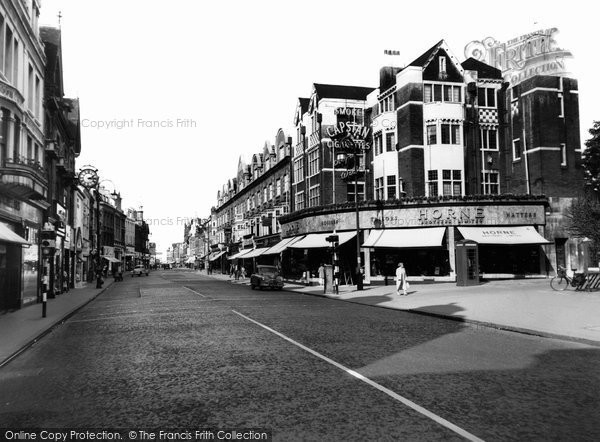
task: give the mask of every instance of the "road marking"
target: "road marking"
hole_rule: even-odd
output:
[[[191,291],[196,294],[201,296],[202,297],[207,298],[207,296],[196,291],[185,286],[181,286],[184,288],[190,291]]]
[[[452,423],[422,407],[408,399],[381,385],[374,381],[317,352],[273,329],[235,310],[231,310],[236,314],[274,334],[319,358],[340,369],[352,376],[366,383],[434,421],[465,438],[471,441],[483,442],[483,440]]]

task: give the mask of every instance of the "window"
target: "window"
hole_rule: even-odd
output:
[[[33,68],[29,63],[28,70],[28,79],[27,92],[28,90],[27,97],[27,103],[30,110],[34,109],[33,103],[34,89],[34,80]]]
[[[483,107],[496,107],[496,90],[493,88],[487,88],[479,87],[478,90],[478,106]]]
[[[355,188],[355,183],[349,183],[347,186],[347,200],[350,202],[354,202],[356,193]],[[358,190],[358,200],[360,201],[364,201],[365,199],[365,187],[364,183],[356,183],[356,187]]]
[[[386,135],[386,151],[394,151],[395,149],[395,136],[394,132],[387,132]]]
[[[443,123],[441,126],[441,144],[460,144],[460,125],[456,124],[450,124]]]
[[[487,194],[499,194],[499,172],[494,170],[486,171],[485,169],[482,173],[482,180],[481,178],[482,186],[482,194],[486,195]]]
[[[309,190],[309,207],[314,207],[319,205],[320,203],[320,188],[318,184],[317,186],[313,187]]]
[[[434,102],[453,102],[460,103],[462,95],[461,86],[444,84],[438,84],[424,83],[424,96],[423,100],[425,103]]]
[[[427,184],[428,192],[428,196],[438,196],[438,171],[436,170],[429,170],[428,173],[428,180]]]
[[[461,177],[462,175],[461,170],[443,170],[442,175],[443,195],[458,196],[462,195],[462,182]]]
[[[497,129],[483,128],[481,130],[481,148],[485,150],[498,150],[497,135]]]
[[[297,183],[304,180],[304,161],[303,157],[299,158],[294,161],[294,183]]]
[[[14,120],[14,125],[13,142],[14,140],[13,149],[13,156],[14,162],[18,160],[20,156],[20,143],[21,123],[19,117],[15,117]]]
[[[385,98],[381,99],[379,103],[379,107],[382,113],[385,112],[390,112],[395,110],[395,105],[394,94],[392,93]]]
[[[40,117],[40,103],[41,105],[40,96],[40,80],[38,76],[36,74],[35,81],[35,95],[34,99],[35,99],[34,109],[35,115],[39,120]]]
[[[383,141],[381,132],[378,132],[374,137],[374,145],[375,155],[380,155],[383,151],[382,141]]]
[[[521,157],[521,146],[520,139],[514,139],[513,142],[513,160],[519,160]]]
[[[309,153],[308,156],[308,176],[312,176],[318,173],[319,171],[319,149],[317,148]]]
[[[387,176],[387,198],[390,199],[394,199],[397,197],[396,186],[396,176],[392,175],[391,176]]]
[[[5,26],[5,34],[4,57],[4,72],[5,76],[10,83],[12,79],[13,65],[13,36],[12,32],[8,26]]]
[[[268,193],[269,201],[273,199],[274,194],[273,189],[273,183],[269,183],[268,189]]]
[[[268,194],[267,187],[264,187],[263,190],[263,200],[261,201],[266,202],[268,201]]]
[[[280,196],[281,194],[281,180],[279,177],[276,181],[275,189],[276,195],[276,196]]]
[[[437,129],[435,124],[428,124],[427,127],[427,141],[429,145],[437,144]]]
[[[289,192],[290,188],[289,178],[287,174],[285,174],[283,178],[284,188],[283,187],[283,192]]]
[[[303,192],[298,192],[296,195],[296,210],[300,210],[304,209],[304,192],[302,191]]]
[[[562,93],[558,93],[558,97],[560,113],[558,116],[561,118],[564,118],[564,98]]]
[[[383,177],[381,177],[375,179],[375,199],[378,200],[383,200],[384,198]]]
[[[561,151],[561,166],[567,166],[567,156],[566,145],[565,143],[561,143],[560,145]]]
[[[439,74],[446,73],[446,57],[444,56],[440,56],[439,59]]]

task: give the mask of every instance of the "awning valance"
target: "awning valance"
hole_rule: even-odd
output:
[[[11,230],[4,224],[0,223],[0,242],[14,243],[28,246],[32,244]]]
[[[230,260],[244,258],[245,256],[246,255],[254,250],[255,249],[243,249],[237,253],[227,258]]]
[[[298,248],[302,249],[307,248],[322,248],[331,246],[331,243],[325,239],[333,233],[316,233],[314,234],[309,234],[302,239],[294,243],[289,246],[291,248]],[[350,240],[356,236],[356,232],[340,232],[336,233],[339,237],[339,243],[340,245]]]
[[[282,252],[296,242],[300,240],[305,236],[302,235],[300,236],[292,237],[283,239],[278,243],[274,245],[262,254],[267,255],[274,254],[278,254]]]
[[[439,247],[442,245],[442,241],[445,231],[445,227],[433,227],[429,228],[397,229],[373,229],[366,240],[361,247],[378,247],[401,248]]]
[[[112,263],[118,263],[122,262],[120,260],[113,257],[105,256],[103,256],[101,257]]]
[[[504,227],[457,227],[465,239],[473,240],[481,244],[516,245],[519,244],[549,244],[550,242],[540,235],[533,226],[508,226]]]
[[[243,256],[244,259],[249,258],[253,258],[261,255],[270,248],[266,247],[263,247],[265,248],[258,248],[254,249],[248,253]]]
[[[213,261],[217,259],[223,255],[227,251],[216,251],[218,252],[213,252],[209,257],[209,261]]]

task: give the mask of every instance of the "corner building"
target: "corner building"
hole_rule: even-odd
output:
[[[342,241],[359,241],[362,248],[365,282],[377,282],[393,275],[398,262],[403,261],[410,277],[417,280],[456,280],[456,244],[464,239],[477,242],[479,261],[476,272],[489,278],[545,276],[554,273],[558,265],[581,268],[580,242],[564,231],[564,212],[582,185],[581,152],[579,136],[577,81],[563,76],[537,75],[515,84],[506,81],[498,69],[471,58],[461,63],[442,40],[404,68],[384,67],[380,72],[379,88],[374,90],[338,86],[327,90],[344,90],[346,97],[327,97],[340,100],[339,107],[352,108],[361,104],[350,100],[364,94],[364,123],[372,128],[372,148],[364,159],[364,189],[358,189],[360,205],[360,235],[353,240],[356,224],[352,210],[354,198],[349,185],[344,189],[326,184],[325,177],[333,175],[330,159],[336,156],[316,125],[328,122],[325,111],[315,113],[320,87],[315,85],[311,99],[299,99],[295,118],[298,140],[293,157],[295,210],[281,220],[283,238],[297,238],[291,248],[303,246],[307,270],[313,274],[320,263],[310,258],[312,247],[322,249],[321,259],[327,257],[327,243],[321,240],[335,229]],[[353,263],[342,263],[343,272],[352,272]],[[296,261],[292,253],[291,266]]]

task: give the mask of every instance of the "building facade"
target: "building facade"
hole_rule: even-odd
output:
[[[39,238],[43,226],[44,212],[47,208],[48,180],[44,152],[45,144],[43,102],[45,53],[39,34],[38,21],[40,5],[38,1],[25,2],[13,0],[0,3],[0,224],[0,310],[16,308],[38,301],[41,293],[41,279]]]

